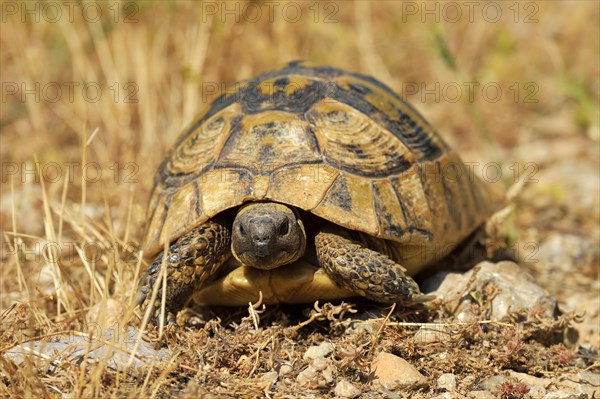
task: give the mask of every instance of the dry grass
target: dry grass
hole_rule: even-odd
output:
[[[309,392],[294,383],[305,347],[327,340],[336,341],[339,375],[368,390],[368,365],[373,352],[384,349],[403,355],[431,378],[444,372],[484,376],[509,367],[540,374],[573,367],[569,354],[534,342],[523,348],[505,342],[506,326],[470,326],[441,347],[414,346],[406,339],[415,329],[390,325],[381,328],[375,347],[372,335],[342,336],[338,309],[303,328],[294,327],[307,318],[301,308],[269,308],[257,326],[246,310],[211,321],[199,328],[167,330],[166,340],[178,353],[169,361],[145,370],[116,371],[107,363],[71,362],[58,356],[17,365],[2,355],[17,344],[66,331],[87,336],[86,316],[95,304],[104,304],[95,320],[102,322],[116,311],[104,311],[108,299],[115,299],[125,311],[118,319],[122,328],[131,317],[132,289],[141,267],[139,248],[154,171],[179,132],[215,94],[215,89],[297,58],[372,74],[406,96],[469,162],[501,161],[505,186],[513,183],[515,161],[521,174],[539,172],[562,160],[570,161],[577,172],[582,164],[592,169],[598,166],[600,74],[599,5],[594,1],[519,3],[518,11],[503,2],[501,20],[495,24],[482,18],[482,2],[469,23],[466,6],[459,21],[434,23],[416,1],[417,15],[397,2],[300,2],[301,21],[292,23],[296,10],[276,2],[271,23],[267,6],[262,3],[230,3],[102,2],[100,22],[85,21],[80,4],[73,6],[71,19],[66,5],[57,21],[47,3],[3,2],[0,27],[2,106],[0,117],[2,169],[0,223],[2,247],[0,275],[0,356],[0,397],[129,397],[182,395],[189,398],[208,390],[236,396],[301,396]],[[577,234],[598,245],[598,192],[571,199],[568,183],[543,181],[525,187],[513,226],[515,241],[532,238],[539,243],[553,232]],[[566,276],[583,271],[588,280],[570,286],[597,293],[598,253],[594,246]],[[291,378],[282,378],[275,389],[260,376],[288,362],[295,368]],[[558,360],[539,371],[527,361],[536,350]],[[504,354],[494,357],[477,345],[483,336]],[[481,89],[485,85],[502,88],[500,100],[491,101]],[[332,388],[314,387],[309,391],[319,396],[333,396]],[[410,91],[418,84],[434,90],[439,97]],[[468,82],[478,82],[473,101],[468,101]],[[551,285],[549,289],[562,300],[571,294]],[[37,13],[22,15],[23,9],[37,4]],[[451,353],[444,361],[434,357],[448,348]],[[460,101],[453,101],[456,86],[462,90]],[[219,13],[239,7],[239,15]],[[257,4],[263,15],[254,21]]]

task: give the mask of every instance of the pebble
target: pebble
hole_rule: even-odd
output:
[[[495,392],[499,392],[500,390],[500,386],[506,381],[507,377],[503,375],[494,375],[483,380],[480,385],[488,391]]]
[[[475,390],[477,391],[472,391],[468,393],[468,398],[473,399],[493,399],[494,395],[490,392],[486,390]]]
[[[278,378],[278,373],[275,371],[269,371],[271,372],[267,372],[263,373],[261,379],[269,383],[269,386],[274,384],[277,382]]]
[[[568,392],[577,396],[574,397],[596,398],[600,398],[600,375],[595,373],[586,372],[582,372],[576,375],[566,375],[560,376],[555,384],[559,391]]]
[[[441,394],[430,399],[454,399],[459,397],[454,396],[449,392],[445,392]]]
[[[452,330],[447,326],[442,324],[430,323],[432,324],[421,326],[420,328],[415,334],[413,338],[414,342],[425,343],[432,343],[445,341],[451,338]]]
[[[327,360],[323,357],[317,357],[312,360],[311,365],[316,371],[322,371],[326,369],[328,365],[328,364]]]
[[[542,399],[546,393],[546,387],[550,385],[551,381],[547,379],[539,378],[522,373],[515,372],[510,370],[507,375],[498,375],[492,376],[482,381],[481,386],[492,393],[499,395],[502,389],[501,385],[507,381],[509,377],[514,381],[520,382],[526,385],[529,390],[527,396],[529,399]]]
[[[335,347],[333,343],[329,342],[323,342],[317,346],[312,346],[308,348],[303,357],[306,362],[310,362],[311,359],[322,358],[326,357],[334,351]]]
[[[583,371],[585,372],[580,372],[578,375],[579,379],[585,383],[589,384],[596,387],[600,387],[600,374],[591,372]]]
[[[90,308],[86,315],[86,321],[89,325],[93,325],[102,328],[107,328],[117,326],[120,320],[122,319],[124,311],[122,304],[114,299],[109,298],[104,302],[100,302]]]
[[[530,386],[529,389],[528,396],[532,399],[543,399],[546,393],[546,389],[540,386]]]
[[[454,374],[450,373],[446,373],[444,374],[443,374],[439,377],[438,378],[436,382],[438,390],[439,389],[444,389],[447,391],[451,392],[455,390],[456,388],[456,377]]]
[[[342,378],[337,384],[334,390],[336,397],[341,398],[345,398],[352,399],[357,397],[361,394],[361,390],[356,387],[348,381]]]
[[[578,374],[566,374],[553,378],[541,378],[510,370],[504,375],[497,375],[489,377],[482,381],[480,386],[493,394],[499,394],[501,391],[501,385],[509,379],[519,381],[526,385],[529,389],[527,397],[531,399],[588,399],[600,397],[600,391],[596,382],[600,382],[600,375],[589,372],[582,372]]]
[[[589,396],[588,396],[584,394],[578,394],[560,390],[556,391],[550,392],[545,395],[543,399],[589,399]]]
[[[575,270],[575,265],[580,264],[588,257],[593,256],[593,243],[586,239],[575,235],[567,234],[561,234],[556,232],[549,235],[547,239],[540,245],[537,256],[546,268],[552,271],[560,270],[567,272]]]
[[[548,388],[552,384],[552,380],[548,378],[542,378],[533,376],[523,373],[517,372],[510,370],[508,373],[509,376],[517,379],[526,384],[530,386],[540,386],[544,388]]]
[[[473,269],[463,274],[443,272],[435,275],[423,283],[422,287],[424,293],[432,293],[445,302],[447,311],[455,311],[455,317],[460,322],[470,322],[476,320],[478,316],[473,313],[471,306],[475,301],[467,294],[471,292],[483,292],[485,287],[491,283],[498,287],[498,292],[491,301],[490,320],[501,320],[508,315],[509,311],[523,310],[528,315],[532,310],[541,308],[545,317],[554,318],[557,311],[557,302],[547,291],[535,283],[533,277],[522,269],[516,263],[508,261],[493,263],[485,261],[480,263]],[[474,281],[470,281],[474,273],[476,273]]]
[[[296,379],[299,385],[303,386],[310,385],[317,382],[318,378],[318,371],[313,368],[312,366],[308,366],[307,368],[301,371],[298,375]]]
[[[427,380],[420,372],[404,359],[389,353],[381,352],[373,361],[371,367],[371,371],[374,375],[373,384],[392,390],[401,387],[422,387],[427,386]]]
[[[324,342],[317,346],[311,346],[305,353],[303,357],[306,362],[309,363],[308,367],[299,373],[297,377],[297,382],[301,385],[315,387],[325,387],[333,382],[336,372],[336,368],[333,364],[331,359],[324,357],[331,354],[335,347],[332,343]]]
[[[340,324],[346,328],[345,332],[348,334],[356,334],[365,333],[372,334],[376,332],[379,326],[380,319],[385,317],[387,313],[379,309],[377,310],[361,311],[354,313],[343,321]]]
[[[36,290],[39,290],[42,295],[47,296],[56,295],[56,290],[54,282],[55,280],[54,273],[51,266],[46,264],[40,269],[37,280]],[[43,241],[41,244],[44,245]]]
[[[292,372],[293,371],[293,367],[288,363],[282,363],[279,369],[279,375],[282,376],[286,375]]]
[[[600,324],[597,319],[600,319],[600,302],[597,295],[590,294],[590,292],[596,292],[600,291],[600,280],[594,283],[595,286],[584,292],[570,292],[561,304],[561,308],[565,313],[573,311],[581,315],[586,315],[581,323],[577,323],[572,326],[577,332],[571,343],[573,345],[578,344],[583,345],[596,344],[600,335]]]
[[[328,363],[326,369],[318,370],[311,364],[304,370],[299,373],[296,379],[299,384],[303,386],[318,387],[326,387],[333,382],[334,378],[335,372],[334,366],[330,363]]]

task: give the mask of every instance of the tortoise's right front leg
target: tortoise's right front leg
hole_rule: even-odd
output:
[[[366,247],[350,238],[348,232],[338,226],[326,226],[315,236],[315,244],[319,263],[331,278],[341,286],[361,296],[383,303],[398,303],[402,305],[411,305],[433,299],[430,295],[421,294],[418,285],[411,277],[406,274],[406,269],[385,255]]]
[[[231,256],[230,242],[231,238],[230,228],[224,223],[218,220],[209,220],[180,238],[170,246],[165,263],[167,279],[166,286],[166,308],[167,322],[174,322],[177,312],[182,309],[194,291],[210,277],[214,275],[218,270]],[[140,282],[140,293],[138,301],[144,313],[149,306],[152,308],[150,321],[158,324],[161,310],[162,288],[161,270],[164,254],[164,250],[153,261]],[[158,293],[154,302],[149,304],[155,284],[159,284]]]

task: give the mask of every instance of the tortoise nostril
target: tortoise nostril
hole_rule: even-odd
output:
[[[254,235],[253,238],[254,243],[258,246],[263,246],[267,244],[270,240],[270,238],[271,238],[269,234],[262,232],[264,233],[259,233]]]

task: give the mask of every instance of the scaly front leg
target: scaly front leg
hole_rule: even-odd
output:
[[[184,306],[194,291],[216,273],[219,269],[231,256],[230,244],[231,240],[231,233],[229,227],[223,222],[216,220],[209,220],[180,238],[170,246],[165,261],[167,279],[166,286],[166,314],[168,323],[174,322],[177,314]],[[149,305],[151,309],[151,321],[159,324],[163,291],[162,282],[159,278],[165,252],[161,252],[152,262],[145,275],[140,281],[140,294],[138,300],[144,313]],[[158,293],[154,302],[150,304],[154,284],[159,284]]]
[[[331,278],[343,287],[348,289],[359,295],[378,302],[408,305],[426,301],[433,297],[421,294],[418,286],[412,278],[406,275],[406,269],[385,255],[365,247],[349,238],[347,233],[343,229],[333,226],[327,226],[316,235],[315,240],[317,255],[320,264]]]

